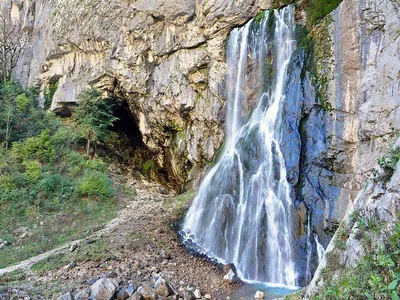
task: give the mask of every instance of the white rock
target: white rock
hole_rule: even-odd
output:
[[[194,296],[198,299],[202,298],[201,297],[201,293],[199,289],[196,289],[194,292]]]
[[[93,299],[100,300],[108,300],[112,299],[116,291],[117,286],[118,288],[118,283],[115,279],[111,278],[101,278],[92,285],[90,289],[91,289],[91,296]]]

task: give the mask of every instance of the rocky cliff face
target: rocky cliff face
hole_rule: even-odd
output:
[[[42,98],[50,97],[52,108],[76,101],[80,92],[90,86],[99,88],[129,104],[141,133],[143,141],[153,156],[159,168],[164,170],[171,181],[178,185],[198,179],[205,165],[211,162],[224,137],[223,126],[225,101],[224,86],[225,68],[225,42],[232,27],[239,26],[268,4],[258,0],[228,1],[168,1],[164,0],[114,1],[39,0],[11,1],[3,1],[3,6],[10,8],[14,19],[23,22],[24,30],[31,31],[31,41],[19,63],[15,76],[27,85],[40,85]]]
[[[387,154],[398,137],[400,108],[400,33],[398,29],[400,22],[400,12],[399,3],[395,1],[356,1],[344,0],[338,8],[320,22],[311,33],[314,39],[314,50],[311,62],[315,71],[309,73],[315,87],[316,102],[306,102],[302,120],[303,126],[301,132],[303,149],[300,167],[300,198],[310,212],[312,236],[316,232],[325,249],[332,235],[348,209],[353,208],[354,200],[361,190],[366,187],[374,176],[378,158]],[[394,203],[399,202],[397,191],[383,191],[379,197],[383,201],[375,201],[374,191],[379,185],[375,183],[366,191],[361,192],[357,206],[364,209],[372,215],[378,215],[377,219],[387,221],[389,227],[393,225],[395,212],[400,210]],[[366,252],[358,253],[360,249],[336,249],[344,257],[361,256]],[[306,218],[304,216],[299,219],[304,221],[299,225],[306,228]],[[314,268],[319,264],[316,254],[313,260]],[[343,264],[351,263],[352,259],[344,259]],[[314,241],[312,247],[317,254],[316,245]],[[354,245],[350,239],[349,245]]]
[[[78,94],[89,86],[96,87],[128,104],[143,141],[159,167],[176,187],[189,182],[195,185],[223,142],[224,134],[226,64],[225,59],[225,43],[232,28],[241,25],[260,11],[280,4],[259,0],[230,1],[226,0],[183,0],[179,1],[157,0],[141,1],[107,0],[2,0],[2,6],[10,10],[14,20],[22,23],[31,36],[31,41],[20,61],[15,73],[23,83],[40,86],[42,98],[51,98],[53,108],[77,101]],[[298,50],[292,61],[304,75],[302,84],[290,85],[287,92],[296,102],[286,104],[288,114],[286,126],[291,129],[285,151],[289,180],[296,188],[297,223],[300,251],[307,252],[307,238],[315,251],[315,233],[326,248],[348,207],[371,176],[378,157],[386,153],[395,140],[400,129],[400,12],[399,3],[394,0],[344,0],[337,9],[313,26],[308,36],[313,39],[312,51]],[[303,22],[306,15],[299,3],[298,22]],[[291,143],[289,138],[299,139],[298,145]],[[316,267],[318,260],[315,256],[312,263]],[[299,103],[301,109],[295,109],[293,105]]]

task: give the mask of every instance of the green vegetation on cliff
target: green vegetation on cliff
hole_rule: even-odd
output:
[[[309,28],[313,27],[335,9],[339,6],[338,5],[343,1],[341,0],[306,0],[303,5],[305,5],[305,10],[307,14],[307,23]]]
[[[84,155],[84,138],[79,131],[70,125],[64,124],[54,115],[41,109],[38,104],[36,91],[25,89],[14,83],[0,84],[0,105],[7,108],[0,116],[0,141],[3,146],[0,150],[0,238],[11,244],[1,249],[0,268],[13,264],[53,248],[70,240],[81,237],[85,232],[101,225],[114,216],[117,208],[115,201],[112,182],[107,173],[107,165],[100,159],[90,159]]]
[[[369,254],[363,257],[359,264],[355,267],[347,266],[341,269],[341,275],[334,279],[327,280],[323,289],[315,299],[390,299],[399,299],[400,289],[400,225],[397,225],[391,233],[381,231],[381,227],[372,220],[366,220],[363,218],[358,218],[359,227],[358,234],[366,247],[369,247]],[[376,235],[382,236],[389,235],[385,242],[380,242]],[[329,258],[331,268],[334,261],[332,257]],[[326,270],[330,275],[335,274],[330,270]]]

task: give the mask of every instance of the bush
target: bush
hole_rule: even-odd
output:
[[[78,186],[78,194],[81,196],[93,198],[95,196],[99,197],[103,199],[111,196],[113,193],[112,181],[106,174],[98,171],[86,171],[83,177]]]
[[[377,180],[386,183],[391,179],[396,168],[397,164],[400,159],[400,147],[391,150],[389,154],[387,156],[378,158],[377,162],[380,167],[382,171],[381,173],[377,175]]]
[[[25,177],[28,182],[33,183],[37,182],[40,178],[42,173],[42,166],[39,161],[35,160],[30,160],[28,161],[24,161],[23,164],[25,167],[25,174],[24,172]]]
[[[38,188],[44,198],[59,197],[66,199],[72,195],[74,191],[73,183],[72,183],[71,179],[65,176],[58,174],[46,173],[43,179],[38,183]]]
[[[5,175],[0,176],[0,189],[4,191],[9,191],[14,188],[15,188],[15,185],[13,183],[13,179],[11,175],[7,174]]]
[[[54,146],[50,140],[50,130],[44,130],[39,136],[35,137],[28,138],[21,142],[17,142],[13,144],[12,152],[16,159],[22,161],[28,159],[36,159],[45,162],[49,162],[53,160],[55,156],[56,152]]]

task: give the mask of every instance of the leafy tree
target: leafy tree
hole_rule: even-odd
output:
[[[102,96],[101,92],[94,89],[89,89],[80,95],[78,105],[75,111],[74,116],[79,129],[85,137],[86,141],[86,154],[89,158],[91,144],[96,141],[103,140],[106,136],[110,134],[110,129],[118,118],[114,117],[112,112],[112,108]],[[92,157],[95,155],[96,149],[94,145]]]

